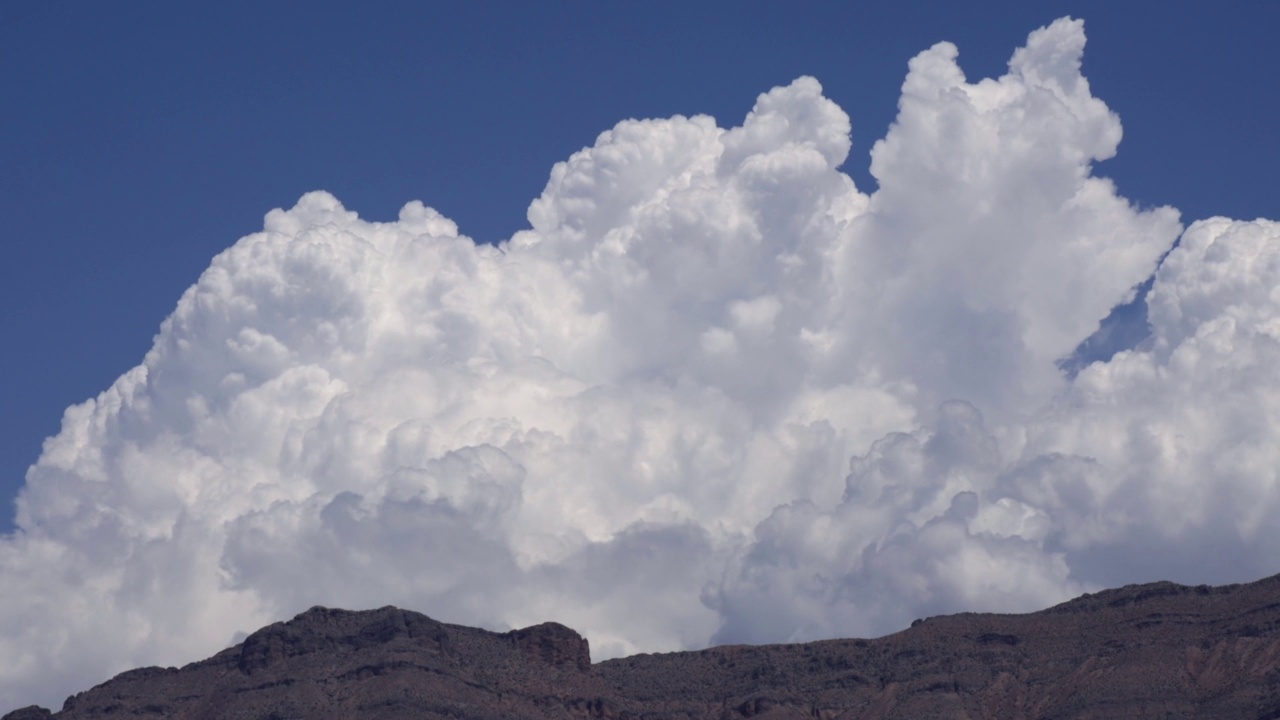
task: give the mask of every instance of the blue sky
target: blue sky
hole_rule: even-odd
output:
[[[959,3],[469,3],[446,9],[434,4],[392,1],[358,9],[334,3],[137,3],[17,2],[0,10],[0,232],[9,256],[0,268],[0,337],[0,496],[10,503],[43,438],[57,431],[63,408],[92,396],[141,359],[160,323],[213,255],[256,228],[267,209],[290,205],[306,190],[329,189],[363,217],[389,220],[404,201],[419,199],[457,221],[463,234],[494,242],[526,226],[526,204],[542,190],[550,167],[623,118],[709,113],[724,123],[739,122],[758,93],[808,73],[853,117],[853,150],[843,169],[865,190],[873,188],[865,157],[892,119],[907,59],[941,39],[955,42],[969,79],[997,75],[1028,31],[1066,13],[1085,19],[1089,39],[1084,69],[1097,95],[1122,117],[1126,134],[1118,155],[1098,168],[1139,204],[1174,204],[1186,217],[1275,215],[1280,177],[1280,104],[1268,78],[1280,67],[1280,5],[1264,2],[1153,5],[1109,2]],[[0,529],[13,527],[5,509]]]

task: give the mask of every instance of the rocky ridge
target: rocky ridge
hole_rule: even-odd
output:
[[[9,713],[0,720],[106,718],[454,718],[820,718],[1139,718],[1198,717],[1280,720],[1280,575],[1246,585],[1189,587],[1168,583],[1138,585],[1087,595],[1040,612],[1021,615],[961,614],[926,619],[887,637],[762,646],[727,646],[698,651],[635,656],[591,664],[587,641],[571,629],[552,622],[502,634],[438,622],[422,614],[390,607],[360,612],[316,608],[253,633],[240,644],[182,668],[145,668],[126,672],[101,685],[69,697],[59,712],[31,706]]]

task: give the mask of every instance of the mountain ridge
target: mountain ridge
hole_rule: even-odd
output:
[[[68,698],[59,712],[33,706],[12,711],[0,720],[75,720],[123,716],[159,718],[555,718],[746,718],[750,717],[875,718],[942,717],[999,718],[1221,717],[1275,720],[1280,717],[1280,578],[1279,574],[1252,583],[1214,587],[1159,582],[1099,591],[1035,612],[1020,615],[968,613],[923,618],[902,631],[876,639],[836,639],[792,644],[723,646],[694,651],[636,655],[591,664],[588,640],[564,625],[548,623],[502,633],[440,622],[420,613],[391,606],[356,612],[318,607],[256,631],[239,644],[181,668],[138,668]]]

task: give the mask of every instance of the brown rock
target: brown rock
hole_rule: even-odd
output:
[[[536,659],[558,668],[574,667],[580,672],[589,672],[591,668],[589,645],[587,640],[572,629],[558,623],[548,622],[507,633],[515,645]]]

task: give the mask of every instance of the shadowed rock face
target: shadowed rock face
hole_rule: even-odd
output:
[[[897,634],[873,640],[836,640],[790,645],[718,647],[702,651],[636,656],[591,665],[587,641],[569,628],[551,622],[502,634],[437,622],[421,614],[390,607],[360,612],[314,608],[289,621],[262,628],[240,644],[187,667],[136,669],[68,699],[59,713],[33,707],[11,712],[0,720],[70,719],[116,717],[189,718],[637,718],[1001,718],[1145,718],[1192,717],[1280,719],[1280,575],[1256,583],[1215,588],[1156,583],[1087,595],[1041,612],[1024,615],[964,614],[926,619]]]

